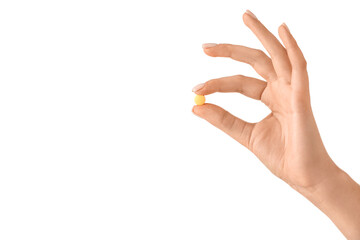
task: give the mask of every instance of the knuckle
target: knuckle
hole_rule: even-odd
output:
[[[205,86],[209,86],[217,84],[217,83],[219,80],[219,78],[213,78],[215,79],[211,79],[205,83]]]
[[[307,68],[307,61],[304,59],[303,58],[300,62],[300,66],[304,68]]]
[[[241,74],[237,74],[236,76],[235,74],[235,78],[239,80],[245,79],[244,78],[245,76]]]
[[[273,51],[270,52],[270,55],[272,59],[275,59],[288,58],[288,55],[286,49],[282,47],[279,47],[277,48]]]
[[[294,63],[294,67],[298,68],[299,69],[306,69],[307,67],[307,61],[303,58],[299,58],[301,59],[296,59],[298,60]]]
[[[222,115],[220,120],[220,124],[226,129],[228,129],[230,132],[234,127],[236,122],[236,118],[227,112],[225,111]]]
[[[233,45],[231,44],[225,43],[221,43],[223,44],[218,44],[221,46],[225,49],[229,51],[231,50]]]
[[[231,44],[222,44],[224,48],[224,55],[229,57],[232,58],[234,53],[233,52],[233,45]]]
[[[204,86],[203,90],[205,90],[205,89],[209,91],[216,91],[219,87],[219,81],[221,80],[217,79],[212,79],[208,81],[207,81]]]
[[[254,55],[254,59],[259,60],[261,60],[267,57],[266,55],[262,50],[256,49]]]
[[[267,56],[262,50],[256,49],[255,48],[252,59],[250,63],[250,66],[251,64],[254,68],[257,63],[261,63],[266,62],[268,57]]]
[[[235,79],[237,80],[236,89],[236,91],[243,94],[244,92],[244,86],[243,81],[245,77],[244,75],[238,74],[240,75],[235,75]]]

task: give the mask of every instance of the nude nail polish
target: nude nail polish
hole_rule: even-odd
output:
[[[197,85],[191,90],[194,92],[195,92],[203,88],[205,84],[203,83]]]
[[[206,49],[209,48],[214,47],[218,44],[214,43],[204,43],[203,45],[202,43],[202,48]]]
[[[246,13],[250,16],[256,19],[258,18],[249,10],[246,10]]]
[[[287,23],[282,23],[282,24],[289,33],[290,31],[287,25],[285,24]]]

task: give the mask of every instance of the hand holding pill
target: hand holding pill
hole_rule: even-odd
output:
[[[226,57],[252,66],[262,79],[254,78],[242,75],[229,76],[210,80],[194,87],[193,92],[198,95],[194,98],[196,104],[192,110],[194,114],[204,119],[230,136],[254,153],[269,170],[307,198],[328,215],[347,238],[360,239],[360,186],[354,181],[334,163],[328,154],[323,144],[311,109],[307,63],[297,43],[286,25],[282,24],[277,31],[283,44],[248,10],[243,16],[244,23],[256,36],[270,55],[270,57],[261,50],[238,45],[208,43],[203,45],[204,53],[212,57]],[[260,101],[270,109],[271,113],[258,123],[249,123],[233,115],[217,105],[205,103],[205,96],[217,92],[237,92],[249,97]]]

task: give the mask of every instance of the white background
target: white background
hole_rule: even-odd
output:
[[[242,21],[242,13],[250,8],[276,36],[278,26],[285,21],[298,41],[308,61],[313,111],[327,150],[337,164],[360,183],[359,128],[359,69],[360,39],[357,1],[288,1],[250,0],[196,1],[192,0],[172,1],[92,1],[88,0],[36,1],[1,0],[0,5],[0,239],[157,239],[343,239],[341,234],[327,217],[304,198],[270,173],[248,150],[206,122],[191,113],[194,94],[190,91],[194,85],[214,78],[239,74],[258,77],[248,65],[226,59],[208,57],[202,51],[201,44],[207,42],[233,43],[263,49],[259,42]],[[261,103],[237,94],[218,94],[207,97],[207,101],[217,104],[249,122],[259,121],[269,113],[268,109]]]

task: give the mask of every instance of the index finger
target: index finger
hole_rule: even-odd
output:
[[[205,53],[210,56],[215,57],[229,57],[237,61],[243,62],[251,65],[258,74],[268,81],[273,81],[271,80],[278,78],[275,71],[271,60],[263,51],[239,45],[225,44],[211,44],[211,47],[205,46],[208,44],[204,44],[203,47]]]

